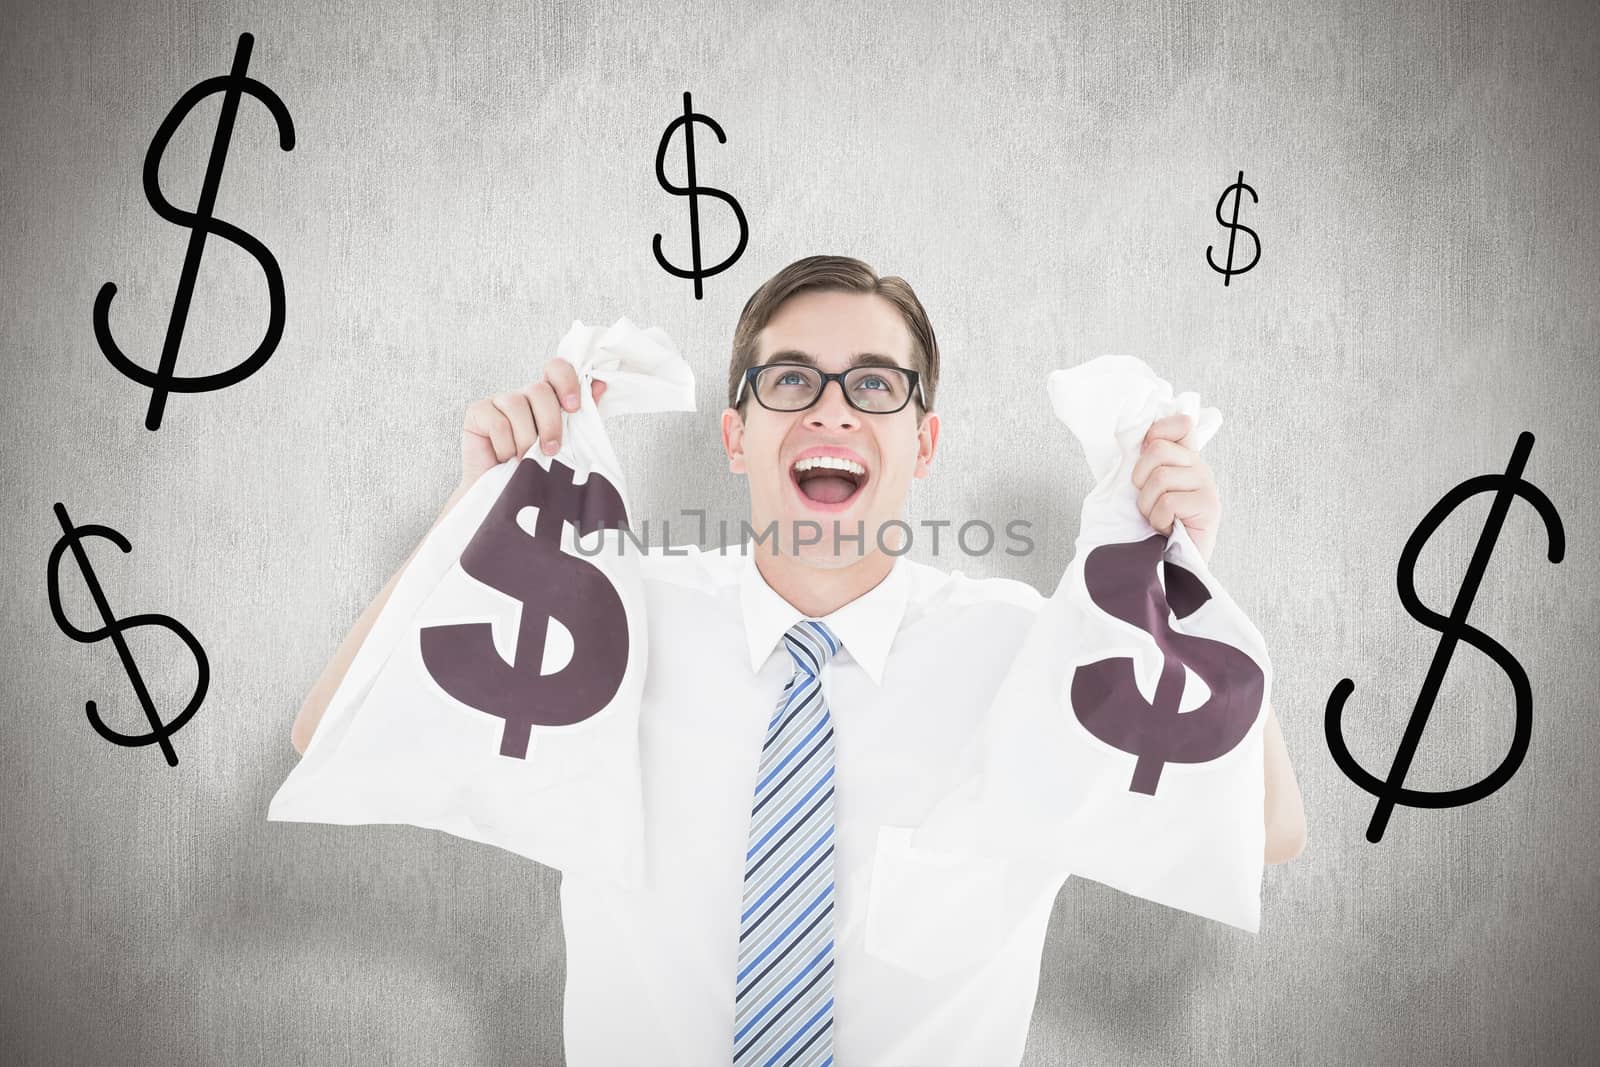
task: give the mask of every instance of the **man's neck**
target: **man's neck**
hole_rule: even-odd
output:
[[[856,599],[876,586],[890,573],[897,559],[879,550],[864,555],[845,566],[833,567],[808,565],[791,555],[762,552],[758,546],[754,554],[757,568],[761,576],[778,595],[809,618],[821,618]]]

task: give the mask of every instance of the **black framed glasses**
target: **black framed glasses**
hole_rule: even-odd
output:
[[[734,407],[738,406],[747,384],[762,406],[774,411],[791,412],[807,409],[819,399],[828,382],[837,380],[847,402],[856,409],[869,414],[890,414],[905,408],[915,390],[919,402],[926,411],[925,395],[917,371],[895,366],[859,365],[838,373],[825,373],[808,364],[776,362],[747,368],[736,393]]]

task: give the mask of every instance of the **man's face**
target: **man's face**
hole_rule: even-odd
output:
[[[793,555],[796,536],[817,542],[797,551],[801,559],[818,566],[846,566],[878,550],[881,524],[902,517],[910,482],[927,474],[938,435],[938,417],[931,413],[919,423],[921,412],[914,387],[911,401],[897,413],[865,413],[847,403],[839,381],[830,381],[812,407],[794,412],[773,411],[759,404],[747,382],[740,400],[743,413],[730,407],[723,414],[723,437],[732,472],[748,475],[753,527],[759,537],[775,521],[780,554]],[[913,370],[911,336],[896,306],[876,294],[813,290],[788,298],[761,333],[756,363],[783,362],[813,363],[823,372],[839,372],[882,356],[897,366]],[[817,470],[796,472],[797,461],[822,453],[858,463],[864,474]],[[898,551],[905,531],[893,526],[882,532],[882,546]],[[834,526],[848,539],[835,545]],[[860,545],[853,539],[858,529],[864,534]],[[771,552],[770,540],[759,549]]]

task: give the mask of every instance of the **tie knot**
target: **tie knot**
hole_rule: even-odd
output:
[[[819,674],[823,664],[837,652],[840,646],[839,640],[826,625],[816,620],[807,619],[793,625],[784,635],[785,646],[794,662],[796,670],[813,677]]]

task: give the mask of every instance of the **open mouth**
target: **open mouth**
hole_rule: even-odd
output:
[[[827,456],[813,456],[796,461],[791,468],[790,475],[798,493],[810,505],[821,510],[842,510],[850,505],[868,481],[868,473],[863,465],[851,459]]]

